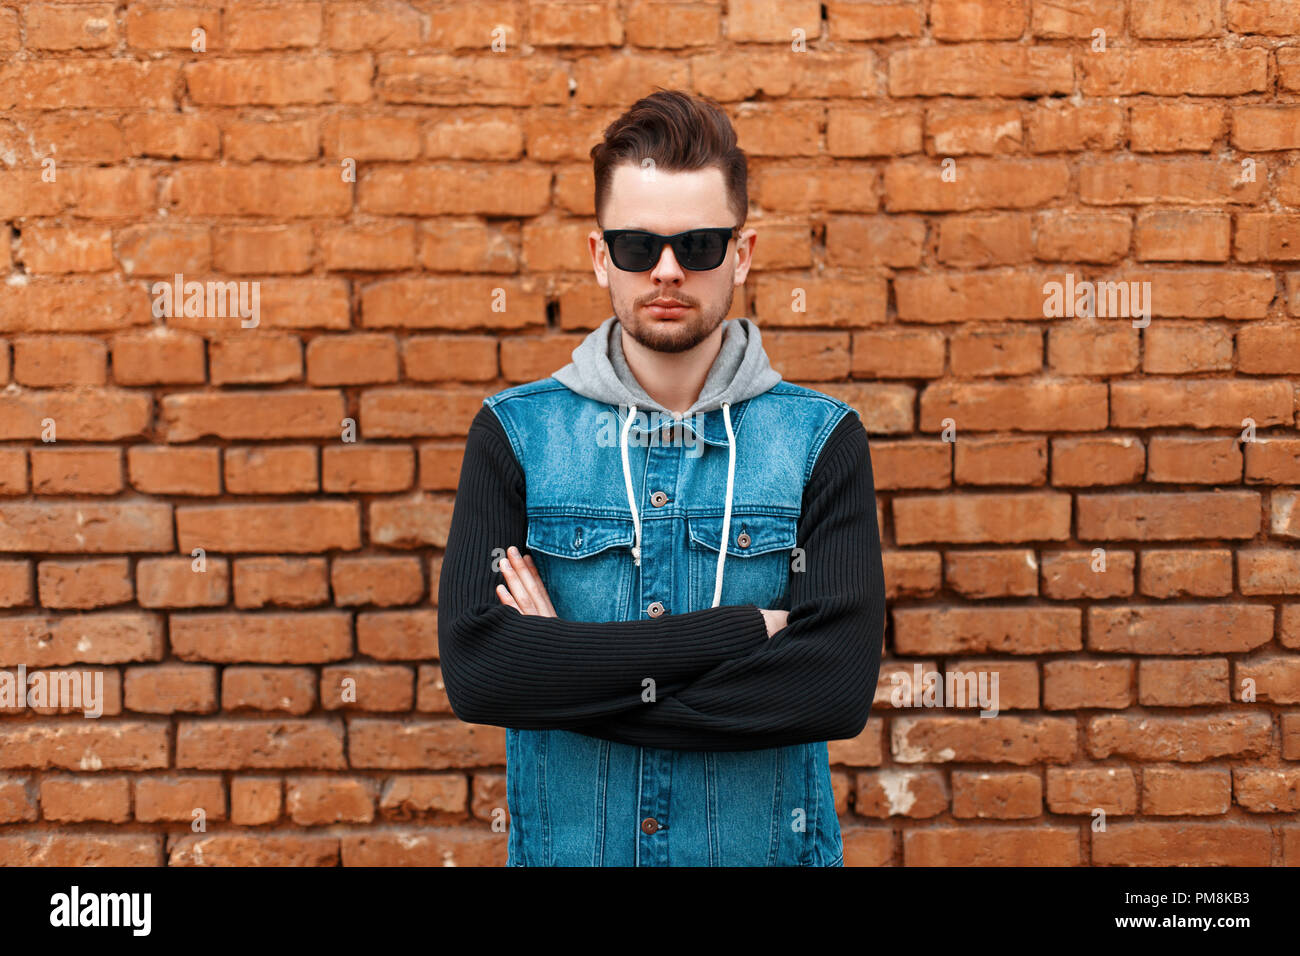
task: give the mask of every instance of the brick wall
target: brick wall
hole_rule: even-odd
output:
[[[1300,5],[1279,0],[1022,0],[441,3],[0,3],[0,642],[0,668],[103,673],[103,717],[28,705],[0,716],[0,863],[504,863],[504,731],[456,721],[439,682],[434,600],[466,427],[486,394],[551,373],[610,308],[589,272],[584,235],[593,226],[589,150],[606,124],[655,85],[697,90],[726,104],[750,156],[756,270],[733,309],[760,322],[773,363],[787,378],[850,401],[871,431],[891,608],[878,704],[862,737],[830,745],[848,864],[1300,864],[1300,443],[1296,426],[1300,296]],[[970,707],[895,708],[893,673],[997,673],[1000,714],[987,720]],[[1044,314],[1046,282],[1150,282],[1151,321]],[[258,323],[158,305],[153,284],[176,276],[258,289]]]

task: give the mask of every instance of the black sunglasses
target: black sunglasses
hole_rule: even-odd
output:
[[[701,228],[667,236],[640,230],[624,229],[603,230],[602,234],[614,264],[618,269],[628,272],[643,272],[651,270],[658,263],[665,244],[671,244],[675,258],[683,268],[692,271],[709,271],[721,265],[725,258],[730,240],[740,226],[729,227]]]

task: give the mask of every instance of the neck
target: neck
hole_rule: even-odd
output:
[[[648,395],[665,408],[677,415],[683,415],[698,398],[710,371],[720,352],[723,336],[721,323],[712,333],[692,348],[683,352],[661,352],[646,348],[634,339],[620,325],[622,350],[629,369]]]

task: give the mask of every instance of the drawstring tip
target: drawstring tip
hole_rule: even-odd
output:
[[[631,551],[634,560],[634,564],[639,567],[640,566],[641,556],[640,548],[636,546],[632,546]]]

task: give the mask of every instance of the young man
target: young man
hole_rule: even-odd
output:
[[[751,264],[755,233],[746,229],[746,161],[727,116],[712,102],[661,90],[636,103],[593,150],[598,230],[588,238],[597,281],[609,290],[614,312],[572,352],[573,361],[549,377],[492,394],[471,425],[439,587],[439,643],[444,685],[458,718],[507,728],[508,863],[517,866],[843,865],[843,852],[825,741],[857,736],[865,726],[876,688],[884,621],[884,583],[867,433],[854,409],[822,393],[785,382],[768,364],[757,327],[745,317],[723,322]]]

